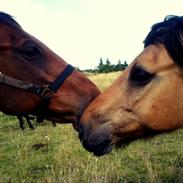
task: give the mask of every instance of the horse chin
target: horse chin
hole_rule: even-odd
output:
[[[159,134],[159,132],[157,131],[151,130],[147,128],[146,129],[144,133],[139,133],[135,134],[135,132],[133,135],[131,134],[128,135],[122,138],[123,137],[118,137],[115,143],[114,143],[116,148],[118,149],[121,148],[125,148],[131,143],[134,141],[139,140],[143,140],[145,141],[151,139],[155,136]]]
[[[132,141],[126,140],[127,141],[122,140],[118,141],[115,145],[116,149],[123,148],[123,149],[127,147],[131,142]]]

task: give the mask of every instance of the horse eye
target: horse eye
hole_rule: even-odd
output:
[[[142,86],[147,84],[151,81],[154,76],[154,74],[150,73],[139,67],[135,67],[132,71],[130,77],[130,79],[133,83],[134,84],[138,86]]]
[[[40,50],[36,45],[32,44],[26,44],[20,51],[21,55],[26,59],[29,60],[33,60],[39,58],[41,56],[41,52]]]

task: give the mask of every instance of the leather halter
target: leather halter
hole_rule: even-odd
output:
[[[6,75],[0,72],[0,83],[7,85],[24,90],[32,92],[38,95],[44,99],[49,100],[53,97],[53,95],[69,76],[74,70],[74,67],[69,64],[68,64],[61,74],[57,77],[53,83],[46,85],[38,85],[30,83],[17,79],[14,78]]]

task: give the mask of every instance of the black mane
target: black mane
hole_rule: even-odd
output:
[[[166,16],[164,21],[162,22],[157,23],[152,26],[151,30],[148,34],[144,41],[144,47],[146,47],[151,44],[156,44],[163,43],[166,48],[169,54],[174,61],[176,63],[182,67],[183,67],[183,16]]]
[[[6,24],[10,25],[11,26],[18,27],[16,28],[21,28],[21,26],[14,20],[13,16],[10,15],[6,13],[2,12],[0,12],[0,22]]]

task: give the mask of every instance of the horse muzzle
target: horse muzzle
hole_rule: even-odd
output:
[[[110,131],[111,130],[105,127],[102,127],[94,131],[96,132],[92,133],[90,128],[85,126],[85,127],[80,124],[79,125],[79,138],[84,148],[90,152],[91,152],[96,156],[101,156],[108,153],[112,151],[113,144],[112,141],[112,137]]]

